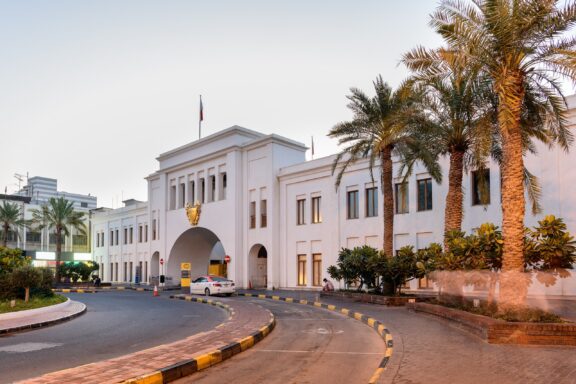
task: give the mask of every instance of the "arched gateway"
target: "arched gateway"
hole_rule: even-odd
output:
[[[172,277],[175,284],[179,283],[181,272],[181,263],[191,263],[191,270],[190,274],[192,278],[199,275],[208,274],[210,263],[222,263],[225,256],[225,251],[218,237],[211,231],[205,228],[195,227],[187,230],[181,234],[175,242],[168,257],[166,275]]]
[[[268,262],[267,264],[268,253],[265,247],[261,244],[254,244],[249,253],[249,268],[250,274],[249,279],[250,283],[253,288],[266,288],[268,278],[267,274],[267,270]]]

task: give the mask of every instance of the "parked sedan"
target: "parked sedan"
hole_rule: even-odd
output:
[[[190,287],[190,294],[203,294],[207,296],[220,294],[224,294],[230,297],[235,291],[235,285],[233,281],[223,277],[212,275],[204,275],[197,278],[191,282]]]

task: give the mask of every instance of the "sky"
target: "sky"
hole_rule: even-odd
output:
[[[402,54],[419,45],[434,48],[443,43],[427,24],[438,3],[432,0],[377,0],[205,1],[187,0],[9,1],[0,0],[0,193],[17,191],[19,183],[14,174],[57,178],[59,191],[97,196],[98,206],[119,207],[123,199],[147,200],[147,185],[144,178],[158,169],[156,158],[159,154],[198,139],[199,97],[201,93],[204,106],[203,138],[235,124],[268,134],[275,133],[306,144],[314,137],[315,158],[332,154],[338,150],[336,141],[326,136],[332,126],[352,117],[346,98],[350,87],[357,87],[372,95],[372,82],[379,73],[391,86],[397,86],[409,73],[399,62]]]

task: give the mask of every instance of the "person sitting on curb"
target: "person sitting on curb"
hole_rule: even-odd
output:
[[[324,284],[325,283],[323,287],[322,291],[334,291],[334,287],[331,281],[330,281],[325,278],[323,280]]]

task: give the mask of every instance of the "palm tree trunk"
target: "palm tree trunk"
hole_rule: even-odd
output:
[[[61,247],[62,229],[57,227],[56,232],[56,243],[57,241],[56,248],[56,269],[55,276],[56,284],[60,284],[60,269],[59,271],[61,256]]]
[[[521,76],[507,77],[512,83],[503,84],[498,96],[501,101],[498,119],[502,140],[503,159],[501,168],[502,178],[501,192],[502,198],[502,229],[504,245],[503,250],[502,277],[500,281],[500,302],[506,306],[522,305],[527,295],[527,285],[524,276],[524,254],[523,256],[525,206],[523,180],[523,149],[520,121],[521,104],[524,96]]]
[[[446,197],[445,214],[444,239],[444,248],[447,249],[446,232],[453,230],[461,230],[463,214],[463,198],[462,185],[464,156],[464,152],[459,150],[451,150],[450,154],[449,183],[449,189]]]
[[[394,216],[394,205],[392,180],[393,170],[392,155],[393,145],[388,145],[380,152],[381,160],[381,184],[384,202],[383,207],[384,232],[383,235],[383,249],[385,254],[389,257],[393,256],[393,238]]]
[[[9,227],[7,223],[4,223],[3,228],[3,247],[7,247],[8,229]]]

